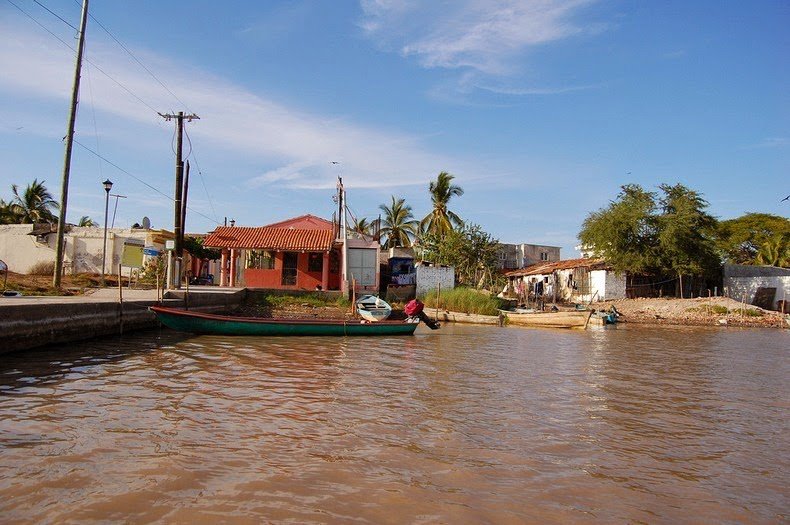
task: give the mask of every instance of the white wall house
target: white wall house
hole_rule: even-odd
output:
[[[22,225],[0,225],[0,257],[8,266],[10,271],[23,274],[28,273],[38,263],[55,261],[57,234],[52,232],[35,235],[32,223]],[[104,229],[100,227],[83,227],[71,226],[64,236],[64,274],[101,273]],[[115,273],[123,252],[124,241],[131,238],[141,241],[147,246],[163,251],[165,240],[174,237],[171,232],[164,230],[116,228],[108,229],[107,237],[105,273]]]
[[[602,260],[583,258],[532,265],[523,269],[510,272],[506,274],[509,280],[505,295],[513,297],[525,297],[534,292],[536,287],[542,291],[544,300],[549,301],[556,300],[560,302],[584,302],[621,299],[626,297],[626,274],[615,274]]]
[[[790,269],[770,266],[734,265],[724,265],[723,282],[725,295],[736,300],[755,305],[756,296],[760,288],[767,289],[761,293],[770,295],[771,289],[774,289],[770,309],[779,309],[777,303],[781,301],[790,301]]]

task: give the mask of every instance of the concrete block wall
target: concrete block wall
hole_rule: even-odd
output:
[[[776,308],[776,302],[785,299],[790,300],[790,276],[765,276],[763,277],[725,277],[723,282],[725,295],[733,299],[740,301],[744,301],[748,304],[752,304],[754,300],[757,289],[763,287],[776,288],[776,293],[773,301],[772,308]]]
[[[455,276],[453,267],[434,266],[425,266],[421,265],[416,267],[416,293],[418,297],[432,290],[436,290],[438,285],[443,290],[453,289],[455,284]]]

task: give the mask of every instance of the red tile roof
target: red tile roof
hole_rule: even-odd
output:
[[[334,243],[334,232],[332,228],[326,229],[307,229],[268,227],[218,227],[205,238],[204,246],[212,248],[257,249],[283,251],[329,251]]]
[[[536,264],[517,270],[506,273],[506,276],[513,277],[531,275],[543,275],[550,274],[554,271],[578,268],[587,268],[591,270],[608,269],[609,267],[602,259],[586,258],[581,258],[577,259],[572,259],[553,262],[545,262]]]

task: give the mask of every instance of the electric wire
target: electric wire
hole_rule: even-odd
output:
[[[190,156],[194,156],[195,163],[201,182],[203,188],[210,206],[216,222],[219,223],[215,209],[210,195],[207,189],[202,171],[199,165],[196,153],[194,151],[190,136],[186,127],[185,126],[184,131],[186,136],[190,147],[189,153],[187,156],[187,160]]]
[[[34,4],[35,3],[60,20],[74,30],[78,32],[79,32],[79,30],[69,22],[56,13],[51,10],[43,4],[37,0],[33,0]]]
[[[88,90],[90,99],[90,103],[92,114],[92,118],[96,142],[96,149],[99,154],[100,152],[100,147],[98,130],[97,126],[95,106],[93,99],[92,82],[92,77],[90,73],[90,67],[86,67],[86,74],[88,82]],[[98,160],[98,164],[100,176],[100,180],[104,178],[103,171],[103,166],[100,158],[96,160]],[[116,203],[117,205],[117,198]]]
[[[164,89],[180,103],[188,112],[193,113],[189,108],[187,104],[185,103],[169,88],[140,60],[117,38],[97,19],[90,13],[87,15],[103,30],[142,68]]]
[[[159,112],[152,106],[146,102],[119,81],[114,78],[97,65],[86,58],[85,60],[97,70],[117,85],[142,104],[158,115]],[[76,49],[70,44],[65,41],[45,26],[34,17],[23,9],[12,0],[7,0],[7,2],[11,4],[40,27],[72,51],[76,52]]]
[[[127,175],[169,200],[175,202],[175,199],[147,182],[121,167],[111,161],[77,140],[74,138],[74,143],[78,145],[90,153],[98,157],[106,163],[115,168],[119,171]],[[208,220],[217,224],[220,222],[204,214],[187,206],[187,209],[192,212],[203,217]]]

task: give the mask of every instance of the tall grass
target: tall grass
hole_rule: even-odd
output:
[[[503,301],[492,295],[487,294],[472,288],[462,287],[457,287],[450,290],[440,290],[439,304],[439,308],[451,311],[465,313],[484,315],[498,315],[498,309],[505,307]],[[420,299],[428,308],[435,308],[437,303],[437,294],[435,289],[424,294]]]

